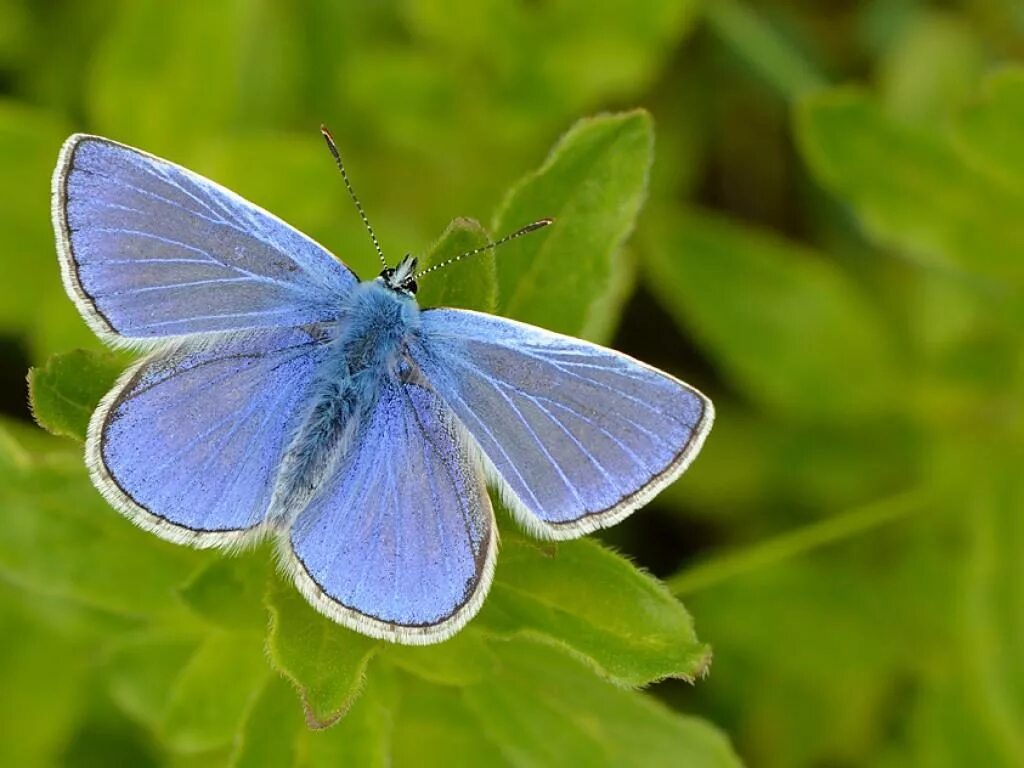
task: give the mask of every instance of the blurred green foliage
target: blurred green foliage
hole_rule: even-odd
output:
[[[0,765],[736,765],[781,766],[1024,765],[1024,67],[1024,12],[1016,0],[892,0],[831,4],[782,0],[645,0],[617,3],[405,0],[387,3],[5,0],[0,3],[0,226],[6,246],[0,283],[0,680]],[[715,399],[719,418],[702,456],[680,482],[603,538],[556,545],[533,542],[506,523],[494,588],[478,619],[448,644],[400,649],[352,634],[319,617],[275,571],[268,550],[230,557],[172,546],[130,526],[103,502],[86,479],[79,444],[90,409],[128,359],[102,351],[62,292],[49,222],[48,185],[59,142],[73,130],[98,132],[172,159],[235,189],[321,241],[365,277],[380,270],[315,129],[330,124],[390,259],[412,250],[429,264],[541,216],[557,215],[559,225],[425,279],[421,299],[502,313],[605,342],[691,381]],[[25,377],[29,365],[35,415],[54,437],[30,424]]]

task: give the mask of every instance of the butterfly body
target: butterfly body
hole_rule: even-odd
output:
[[[333,620],[370,636],[407,644],[437,643],[458,631],[478,612],[489,589],[497,558],[497,529],[488,485],[524,528],[541,539],[570,539],[616,523],[647,502],[682,473],[697,454],[714,421],[712,402],[688,384],[616,351],[505,318],[461,309],[416,306],[417,261],[409,255],[371,280],[362,281],[322,246],[230,191],[173,163],[101,137],[75,134],[64,143],[53,177],[52,215],[64,288],[88,324],[105,342],[146,352],[101,401],[90,422],[84,453],[92,480],[108,502],[134,523],[170,541],[201,547],[237,548],[267,537],[277,539],[281,563],[310,604]],[[541,219],[496,243],[551,224]]]
[[[327,346],[326,354],[315,373],[307,397],[307,411],[299,424],[283,461],[271,514],[276,519],[287,519],[291,511],[301,507],[315,492],[318,485],[342,457],[365,420],[375,410],[383,385],[414,376],[414,369],[407,356],[408,345],[419,335],[419,309],[412,295],[395,289],[382,277],[358,283],[340,302],[337,319],[323,324],[326,331],[322,344]]]

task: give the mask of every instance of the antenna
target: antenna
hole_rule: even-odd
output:
[[[321,123],[320,130],[342,176],[345,186],[370,237],[377,254],[384,266],[388,266],[381,247],[373,229],[351,184],[339,152],[332,135],[326,126]]]
[[[503,244],[548,226],[554,222],[554,218],[544,218],[525,226],[497,240],[450,258],[419,272],[413,276],[417,280],[430,273],[471,256],[494,249]]]

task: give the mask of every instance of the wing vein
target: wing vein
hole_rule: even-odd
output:
[[[142,188],[123,179],[78,167],[73,171],[101,178],[114,185],[163,203],[216,225],[232,226],[222,218],[213,218],[170,198]]]
[[[188,282],[150,286],[136,287],[113,291],[108,293],[96,292],[93,297],[108,297],[136,295],[167,290],[175,290],[183,288],[188,288],[206,285],[214,285],[244,282],[250,282],[251,278],[247,277],[233,277],[229,278],[213,278],[206,280],[199,280]]]
[[[265,317],[289,313],[293,310],[289,308],[281,308],[279,309],[245,312],[199,315],[195,315],[185,319],[174,319],[145,324],[136,326],[136,330],[146,330],[175,325],[197,320],[224,320],[237,318],[258,317]]]
[[[222,363],[228,360],[252,360],[253,364],[245,368],[243,372],[248,372],[253,366],[264,360],[268,359],[268,355],[253,353],[233,355],[229,357],[214,357],[196,364],[186,369],[173,372],[164,378],[143,387],[133,392],[125,401],[134,400],[154,388],[166,382],[188,374],[200,371],[207,366]],[[271,368],[270,372],[308,352],[315,344],[308,342],[281,347],[275,353],[297,350],[292,354],[279,361]],[[217,384],[242,371],[230,369],[217,378],[205,383],[206,388]],[[157,410],[154,415],[161,415],[165,409]]]
[[[581,454],[587,458],[605,477],[611,484],[614,488],[615,482],[605,466],[602,464],[589,452],[585,448],[580,442],[563,423],[553,416],[541,403],[538,398],[527,394],[523,393],[525,397],[533,402],[548,418],[553,423],[566,435],[577,448]]]
[[[267,426],[273,416],[279,415],[278,407],[290,393],[288,387],[280,387],[272,407],[266,408],[263,418],[258,427],[253,434],[250,443],[257,443],[264,433]],[[228,433],[215,450],[211,452],[204,463],[202,470],[205,471],[216,457],[234,438],[244,424],[248,423],[256,409],[255,401],[248,411]],[[244,460],[235,465],[235,471],[228,485],[221,491],[220,498],[229,498],[243,476],[242,469],[247,463],[250,456],[246,455]]]
[[[569,370],[555,362],[529,351],[524,347],[523,354],[533,358],[544,364],[549,365],[569,376],[583,381],[593,386],[604,389],[632,402],[647,410],[661,418],[670,418],[686,428],[690,427],[669,414],[665,414],[655,408],[645,401],[606,383],[595,379],[588,378],[576,372]]]
[[[232,211],[222,208],[218,209],[213,206],[214,201],[212,197],[201,198],[171,177],[168,168],[156,166],[152,175],[161,181],[177,189],[200,205],[212,216],[217,218],[209,220],[222,225],[240,229]],[[225,219],[225,214],[229,217]]]
[[[175,247],[199,254],[206,257],[203,262],[229,269],[246,276],[250,280],[276,285],[286,289],[299,292],[300,286],[289,282],[258,274],[236,264],[229,263],[215,254],[193,245],[171,238],[142,230],[117,227],[91,227],[92,231],[113,234],[120,234],[154,240]],[[136,263],[140,264],[155,263],[156,259],[139,258],[120,260],[124,263]],[[110,263],[114,260],[104,259],[102,263]],[[266,244],[262,239],[253,237],[257,241]],[[272,250],[278,250],[271,245]],[[90,262],[81,262],[87,264]]]
[[[527,433],[531,436],[545,456],[558,473],[567,489],[574,495],[582,507],[586,510],[586,505],[575,486],[566,476],[562,467],[553,457],[544,443],[529,424],[525,417],[516,405],[501,389],[498,381],[493,381],[489,377],[485,377],[494,389],[502,396],[519,419]]]
[[[496,439],[489,427],[482,421],[459,393],[454,388],[445,394],[455,397],[464,407],[464,415],[470,415],[479,426],[482,431],[488,436],[495,447],[503,456],[509,468],[513,471],[532,498],[538,509],[543,507],[532,488],[526,480],[511,457],[505,450],[500,441]]]
[[[467,507],[467,502],[459,493],[458,483],[449,464],[442,453],[430,438],[409,393],[402,387],[403,394],[414,417],[424,443],[431,448],[439,465],[444,469],[462,513],[461,517],[466,535],[466,541],[471,544],[473,540],[469,519],[470,511]]]
[[[638,467],[644,467],[643,463],[636,454],[629,446],[618,439],[613,432],[605,428],[599,423],[586,418],[584,415],[576,411],[565,404],[544,396],[538,394],[538,398],[549,403],[553,406],[560,408],[567,411],[588,424],[594,427],[607,437],[614,442],[626,453],[627,453]],[[648,432],[641,426],[620,416],[624,420],[631,425],[648,435],[654,437],[654,435]],[[667,445],[666,441],[661,440],[663,445]]]

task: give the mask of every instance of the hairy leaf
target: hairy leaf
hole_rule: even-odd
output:
[[[495,681],[468,689],[465,701],[480,720],[484,732],[497,744],[508,762],[514,765],[540,765],[556,763],[579,765],[726,767],[740,765],[724,736],[703,722],[677,714],[641,694],[627,691],[596,678],[586,666],[547,645],[520,639],[503,645],[499,652],[504,666]]]
[[[263,630],[267,625],[267,613],[264,600],[272,556],[265,548],[232,557],[219,557],[204,568],[181,589],[182,598],[192,610],[212,623],[230,629]]]
[[[350,765],[384,768],[395,763],[392,757],[396,746],[393,730],[398,700],[392,675],[386,670],[375,670],[360,697],[340,722],[325,729],[310,730],[304,719],[302,706],[292,685],[282,677],[273,676],[256,699],[244,725],[237,738],[231,765],[235,768],[242,768],[272,765],[284,768],[331,768]],[[422,743],[413,743],[421,758],[429,757],[429,752]]]
[[[378,650],[380,643],[336,624],[314,610],[290,582],[278,579],[272,581],[267,597],[271,620],[268,648],[272,665],[292,682],[301,696],[307,722],[312,727],[327,727],[344,715],[359,695],[370,659]]]
[[[506,245],[497,259],[499,292],[498,313],[559,332],[579,335],[589,329],[607,327],[594,318],[618,313],[614,297],[624,298],[614,279],[613,259],[623,258],[620,248],[630,233],[645,197],[653,151],[653,136],[650,118],[643,110],[581,120],[562,137],[540,169],[522,180],[508,195],[491,229],[500,235],[545,217],[555,218],[555,224]]]
[[[495,255],[494,251],[487,251],[452,264],[423,278],[417,298],[421,307],[444,306],[492,312],[495,306],[497,293]],[[487,244],[491,240],[485,229],[475,220],[463,218],[454,219],[420,260],[419,267],[420,271]]]
[[[399,679],[401,694],[394,725],[393,756],[395,766],[423,766],[427,768],[472,768],[479,765],[503,766],[509,764],[498,746],[489,736],[471,708],[466,704],[466,694],[457,689],[427,684],[414,678]],[[480,685],[497,685],[497,677],[492,676]]]
[[[51,433],[84,441],[90,418],[100,400],[110,389],[125,366],[122,360],[112,353],[75,350],[51,356],[43,367],[30,369],[28,377],[31,408],[36,421]]]
[[[498,661],[480,632],[473,627],[467,627],[445,642],[428,646],[409,646],[389,645],[382,650],[381,658],[425,680],[441,685],[466,685],[480,682],[489,678],[493,673]]]
[[[60,451],[42,456],[23,456],[23,464],[0,455],[0,517],[5,533],[0,539],[0,572],[11,582],[31,591],[64,598],[121,615],[148,616],[157,614],[176,604],[177,589],[208,556],[164,542],[134,526],[109,507],[89,482],[80,454]]]
[[[710,660],[710,649],[697,640],[689,614],[661,583],[591,539],[556,543],[534,542],[506,531],[492,592],[477,622],[486,629],[504,635],[524,634],[556,645],[577,655],[602,675],[626,686],[640,686],[669,676],[692,680],[705,672]]]

